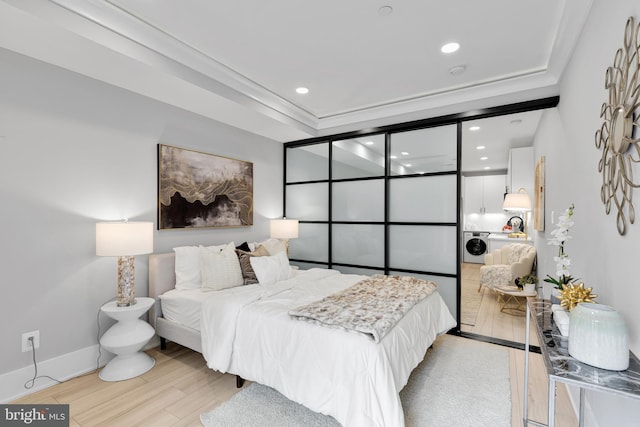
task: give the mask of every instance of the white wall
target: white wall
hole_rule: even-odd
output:
[[[123,219],[157,221],[156,151],[158,142],[254,162],[254,226],[244,228],[155,231],[155,252],[166,252],[179,245],[222,243],[233,239],[239,243],[265,238],[268,233],[268,219],[282,215],[282,148],[281,144],[78,75],[4,50],[0,50],[0,216],[2,250],[0,280],[0,375],[31,365],[31,353],[21,353],[21,333],[39,329],[41,343],[37,360],[43,361],[97,344],[96,314],[102,304],[115,295],[116,259],[95,257],[95,221]],[[137,295],[148,295],[147,256],[137,256],[136,261]],[[31,378],[31,370],[22,382]]]
[[[640,20],[640,3],[633,0],[595,0],[581,38],[561,81],[560,102],[558,108],[545,112],[535,143],[536,160],[542,155],[546,156],[546,201],[545,208],[546,228],[544,233],[538,233],[538,273],[542,278],[547,274],[555,275],[553,258],[558,248],[544,244],[554,227],[551,223],[551,212],[559,213],[575,202],[575,225],[570,233],[573,238],[565,246],[573,264],[572,273],[581,279],[599,295],[598,302],[612,306],[622,314],[629,328],[631,351],[640,356],[640,317],[638,306],[640,299],[640,285],[638,281],[638,246],[640,242],[640,223],[629,225],[626,236],[620,236],[616,229],[615,214],[606,215],[600,196],[602,177],[598,170],[598,162],[603,153],[595,147],[595,132],[601,126],[600,107],[609,96],[604,88],[605,69],[612,64],[616,50],[622,46],[626,20],[631,15]],[[587,398],[594,415],[587,425],[614,426],[626,426],[637,425],[640,414],[640,401],[589,392]],[[636,188],[633,200],[639,209],[640,190]],[[640,177],[638,170],[633,176]]]

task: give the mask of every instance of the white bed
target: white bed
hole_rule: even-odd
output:
[[[438,335],[447,332],[456,324],[440,295],[435,292],[412,308],[379,343],[364,335],[292,319],[288,314],[290,310],[346,288],[361,280],[364,276],[342,275],[333,270],[313,269],[299,272],[290,279],[264,287],[258,284],[211,292],[186,292],[182,302],[186,312],[182,317],[179,313],[181,291],[171,291],[175,285],[174,254],[151,254],[149,262],[150,296],[158,300],[164,298],[167,305],[167,319],[163,314],[161,304],[157,304],[150,318],[159,336],[203,353],[209,367],[222,372],[227,372],[274,388],[289,398],[315,411],[333,416],[344,426],[404,426],[404,418],[399,393],[406,383],[412,370],[423,360],[426,351]],[[200,327],[195,319],[200,305]]]

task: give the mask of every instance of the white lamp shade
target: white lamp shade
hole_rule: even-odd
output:
[[[505,198],[503,204],[503,209],[506,211],[531,211],[531,201],[529,195],[525,192],[519,192],[517,193],[508,193]]]
[[[101,222],[96,224],[96,256],[130,256],[153,253],[153,222]]]
[[[299,234],[299,220],[281,219],[275,219],[270,221],[270,237],[274,238],[283,239],[289,239],[298,238]]]

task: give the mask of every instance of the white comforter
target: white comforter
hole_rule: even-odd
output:
[[[301,305],[310,303],[348,287],[366,277],[357,275],[343,275],[334,270],[313,269],[298,272],[293,278],[267,287],[251,285],[236,288],[231,292],[221,292],[208,298],[203,305],[201,327],[203,354],[210,368],[222,372],[229,372],[274,388],[290,399],[318,412],[332,416],[345,426],[404,426],[404,416],[399,395],[411,372],[424,357],[426,351],[438,335],[457,325],[437,291],[415,306],[378,344],[365,335],[321,326],[291,319],[287,312]]]

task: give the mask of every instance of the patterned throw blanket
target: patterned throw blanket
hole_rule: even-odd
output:
[[[323,299],[290,311],[289,315],[295,319],[302,320],[326,326],[364,333],[372,337],[375,342],[379,342],[408,311],[416,304],[431,294],[437,289],[437,285],[431,281],[422,280],[407,276],[395,276],[375,275],[357,283],[349,288],[329,296]]]

